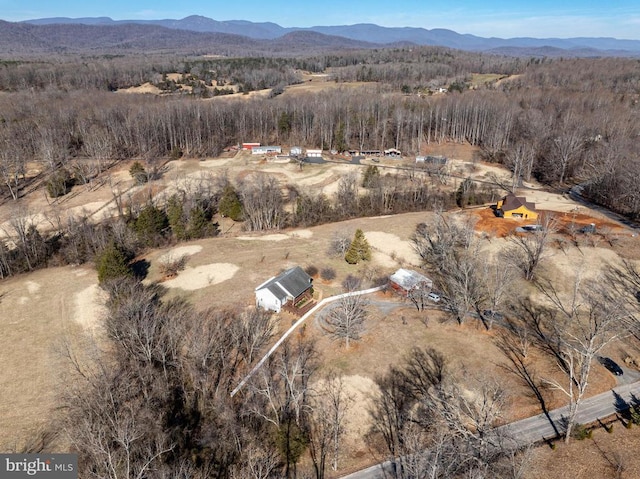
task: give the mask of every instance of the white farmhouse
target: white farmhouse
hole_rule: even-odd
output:
[[[312,279],[301,267],[297,266],[283,272],[279,275],[271,278],[259,286],[255,289],[256,301],[256,305],[264,309],[279,312],[284,305],[291,302],[292,307],[305,298],[311,298]]]

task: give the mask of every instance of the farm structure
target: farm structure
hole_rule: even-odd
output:
[[[306,157],[311,158],[318,158],[322,157],[322,150],[320,149],[307,149],[306,152]]]
[[[246,143],[242,143],[242,150],[249,151],[251,151],[254,147],[258,147],[262,145],[260,143],[252,142],[244,142]]]
[[[389,277],[389,286],[399,294],[403,296],[408,296],[413,291],[421,289],[424,290],[431,290],[433,286],[432,280],[421,274],[415,271],[401,268]]]
[[[392,157],[397,158],[401,157],[401,151],[397,149],[393,148],[389,149],[385,149],[384,151],[384,155],[388,157]]]
[[[256,301],[256,306],[279,313],[283,307],[288,306],[288,310],[297,308],[303,304],[310,304],[312,296],[313,279],[300,267],[296,266],[285,271],[279,275],[271,278],[260,285],[255,289]]]
[[[271,154],[278,154],[282,153],[282,148],[279,146],[254,146],[251,150],[252,155]]]

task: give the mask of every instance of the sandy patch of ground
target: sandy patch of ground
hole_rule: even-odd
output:
[[[299,238],[308,239],[312,237],[313,236],[313,232],[311,230],[307,229],[304,229],[300,230],[295,230],[288,233],[289,236],[293,238]]]
[[[148,82],[139,86],[120,89],[117,90],[117,93],[124,93],[129,94],[133,93],[136,94],[156,94],[158,95],[162,93],[160,89]]]
[[[192,267],[188,267],[181,271],[177,277],[164,282],[163,285],[170,288],[179,288],[185,290],[191,291],[204,288],[208,286],[220,283],[228,280],[232,278],[240,268],[237,265],[229,263],[215,263]]]
[[[561,212],[569,212],[594,214],[597,213],[582,206],[578,203],[574,201],[569,197],[564,195],[533,189],[526,189],[528,190],[517,191],[518,196],[525,196],[527,200],[536,204],[536,208]]]
[[[159,262],[164,262],[170,260],[179,258],[185,256],[191,256],[196,254],[202,251],[202,246],[198,245],[189,245],[185,246],[174,248],[161,256],[158,259]]]
[[[111,202],[95,201],[97,202],[92,202],[79,206],[70,208],[67,210],[69,216],[77,216],[82,217],[91,216],[104,208],[103,213],[106,216],[110,216],[118,210],[114,202],[110,207],[109,204]]]
[[[286,234],[278,233],[276,234],[271,234],[260,236],[238,236],[237,239],[245,241],[282,241],[291,238]]]
[[[11,225],[15,220],[19,224],[33,225],[40,229],[46,228],[50,223],[47,217],[44,213],[34,213],[23,216],[19,218],[6,221],[0,224],[0,238],[4,237],[6,238],[15,236],[15,228]]]
[[[77,323],[87,330],[94,330],[99,326],[101,319],[105,317],[107,310],[105,304],[107,297],[106,292],[97,285],[99,284],[94,284],[75,294],[74,303],[75,309],[73,317]]]
[[[32,281],[26,281],[25,284],[30,295],[34,295],[35,294],[41,289],[41,285],[39,283]]]
[[[294,238],[310,239],[313,235],[313,231],[306,229],[301,230],[296,230],[285,233],[278,233],[256,236],[251,236],[247,235],[239,236],[236,239],[244,241],[274,241],[276,242]]]
[[[420,265],[420,258],[414,250],[411,244],[408,240],[403,240],[394,234],[378,231],[367,231],[365,234],[367,240],[374,250],[387,256],[388,259],[381,258],[379,254],[377,258],[384,266],[393,267],[395,264],[408,262],[409,264]]]

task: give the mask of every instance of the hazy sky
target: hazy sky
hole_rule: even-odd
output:
[[[68,0],[0,0],[0,19],[12,21],[49,17],[84,17],[107,16],[117,20],[128,19],[179,19],[191,15],[200,15],[219,20],[271,21],[285,27],[305,27],[317,25],[344,25],[358,23],[374,23],[384,26],[408,26],[428,28],[444,28],[485,37],[494,36],[504,38],[520,36],[565,38],[580,36],[640,39],[640,0],[626,0],[599,1],[591,0],[431,0],[358,0],[354,1],[330,0],[289,2],[282,0],[205,1],[195,0],[181,2],[174,0],[110,0],[106,1]]]

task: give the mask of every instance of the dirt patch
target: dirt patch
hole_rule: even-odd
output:
[[[107,315],[107,309],[105,305],[107,298],[106,292],[96,284],[94,284],[75,294],[75,305],[74,318],[78,324],[82,326],[85,330],[94,331],[101,325],[101,320]]]
[[[201,245],[188,245],[175,248],[164,254],[157,259],[160,263],[164,262],[178,259],[184,256],[191,256],[196,254],[203,250]]]
[[[555,220],[558,224],[558,232],[562,234],[568,234],[570,230],[578,230],[583,227],[592,223],[596,226],[596,231],[605,232],[608,234],[629,236],[630,232],[627,228],[612,220],[603,217],[596,212],[589,210],[589,214],[573,212],[564,212],[560,210],[552,210],[545,205],[545,209],[539,209],[538,212],[542,214],[552,214]],[[476,231],[487,234],[493,237],[501,238],[513,233],[517,227],[530,224],[535,224],[535,221],[512,218],[502,218],[495,215],[494,210],[489,207],[478,207],[478,208],[466,210],[478,220],[475,226]]]
[[[160,95],[162,91],[154,85],[148,82],[139,86],[120,89],[117,90],[117,93],[130,94],[151,94]]]
[[[194,267],[187,267],[179,273],[177,277],[163,282],[163,285],[169,288],[178,288],[189,291],[201,289],[211,285],[222,283],[232,278],[240,268],[234,264],[226,263],[215,263]]]
[[[374,258],[376,258],[385,266],[393,267],[398,264],[403,264],[407,263],[411,265],[419,265],[421,260],[408,240],[403,240],[395,234],[378,231],[367,231],[365,234],[367,240],[374,250]]]

